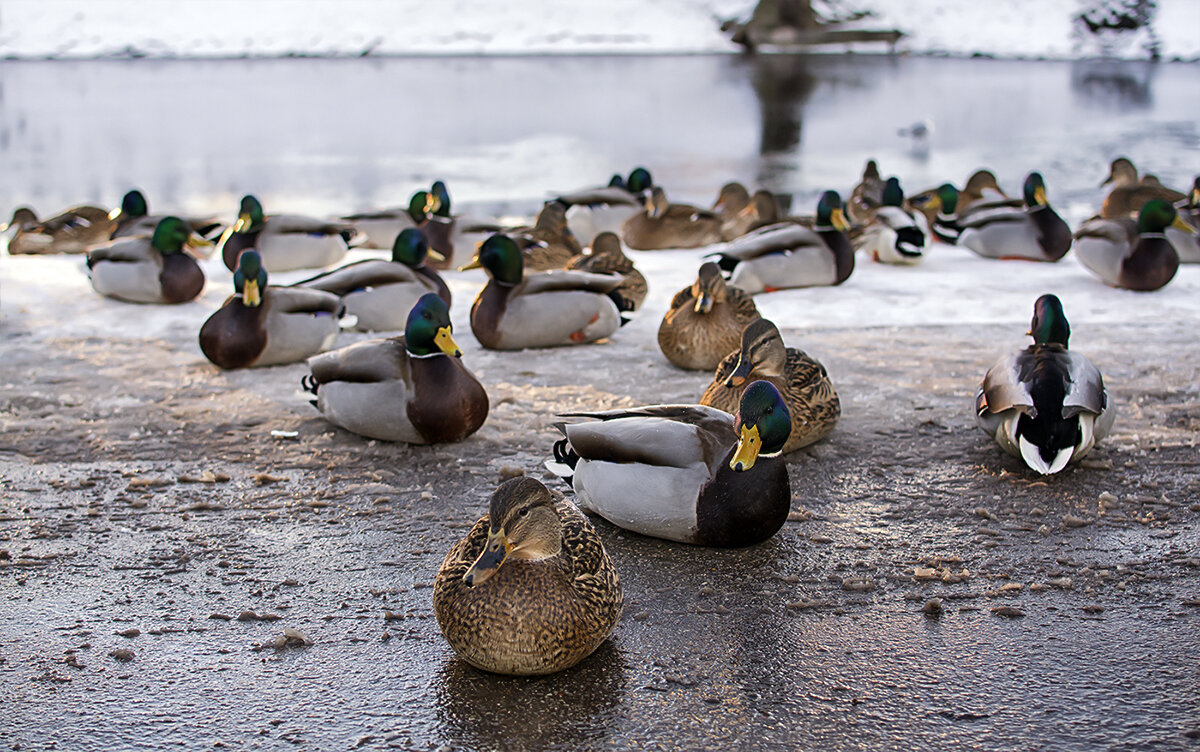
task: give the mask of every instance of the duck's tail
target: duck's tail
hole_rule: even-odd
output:
[[[315,377],[310,374],[301,377],[301,385],[304,390],[315,396],[318,394],[320,384]],[[315,407],[317,407],[318,403],[316,399],[309,399],[310,403]]]
[[[563,480],[568,486],[572,485],[575,467],[580,458],[571,446],[568,438],[564,438],[554,443],[552,450],[553,459],[545,461],[544,465],[549,471]]]

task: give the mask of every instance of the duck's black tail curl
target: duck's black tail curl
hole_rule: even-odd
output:
[[[301,377],[301,385],[304,390],[309,392],[315,396],[318,392],[320,384],[313,375],[309,374]],[[311,398],[310,403],[315,407],[318,405],[317,400]]]
[[[570,487],[573,483],[573,472],[580,458],[571,446],[568,439],[564,438],[553,444],[552,451],[553,459],[545,463],[548,470],[558,476]]]

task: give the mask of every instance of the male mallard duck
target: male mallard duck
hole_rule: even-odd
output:
[[[1104,200],[1100,214],[1100,218],[1111,219],[1130,218],[1137,214],[1144,204],[1151,200],[1160,199],[1172,204],[1186,198],[1186,194],[1164,187],[1154,176],[1146,175],[1139,180],[1138,170],[1128,158],[1120,157],[1111,162],[1109,174],[1101,184],[1102,187],[1111,183],[1113,187]]]
[[[582,252],[582,246],[568,227],[565,205],[557,202],[548,202],[543,206],[532,227],[518,228],[506,234],[514,240],[522,250],[525,268],[531,271],[545,271],[562,268],[573,258]]]
[[[958,222],[969,213],[983,208],[1016,207],[1025,206],[1020,200],[1010,199],[999,186],[994,174],[990,170],[982,169],[971,174],[961,192],[949,182],[907,198],[909,206],[921,212],[936,238],[947,243],[956,244],[961,227]]]
[[[643,210],[629,217],[622,226],[621,237],[628,247],[639,250],[653,250],[702,247],[721,241],[721,218],[712,211],[685,204],[673,204],[669,202],[663,190],[657,186],[653,188]]]
[[[252,195],[245,195],[241,201],[238,220],[224,231],[219,242],[224,263],[231,270],[237,270],[240,253],[253,247],[260,255],[263,267],[270,273],[328,266],[341,261],[348,249],[347,242],[355,237],[357,232],[352,225],[297,215],[265,215],[261,203]]]
[[[845,281],[854,270],[854,250],[846,233],[849,228],[843,215],[840,196],[834,191],[826,191],[819,199],[815,224],[812,229],[788,222],[771,225],[756,230],[723,246],[717,253],[718,263],[722,270],[730,273],[730,284],[752,294],[790,288],[837,285]]]
[[[481,244],[474,259],[461,270],[485,267],[491,278],[474,301],[470,315],[472,330],[480,344],[489,349],[508,350],[581,344],[608,337],[621,326],[622,320],[611,294],[622,282],[621,276],[573,271],[554,271],[525,275],[522,254],[515,242],[506,235],[496,234]]]
[[[716,263],[706,262],[699,268],[697,280],[690,286],[676,293],[660,325],[657,336],[660,349],[671,363],[681,368],[697,370],[711,370],[730,352],[737,349],[743,329],[760,315],[750,294],[739,288],[727,285]]]
[[[166,215],[149,215],[148,203],[143,193],[139,190],[133,188],[124,195],[121,206],[111,212],[109,216],[116,222],[116,228],[112,233],[113,238],[153,234],[159,224]],[[221,222],[213,218],[184,218],[184,222],[199,236],[207,238],[221,227]]]
[[[574,505],[533,478],[524,477],[504,481],[491,497],[488,513],[448,552],[438,572],[433,589],[434,612],[443,635],[461,658],[477,668],[496,673],[518,675],[542,675],[564,670],[586,658],[610,636],[620,618],[623,606],[623,595],[617,571],[591,523]]]
[[[9,255],[30,254],[85,254],[89,247],[109,240],[115,224],[109,217],[109,211],[93,206],[78,206],[40,222],[33,210],[27,207],[20,207],[15,210],[11,220],[5,225],[0,227],[0,233],[15,228],[16,232],[7,245]]]
[[[1085,267],[1108,285],[1139,291],[1154,291],[1164,286],[1175,276],[1179,263],[1179,254],[1163,232],[1170,226],[1187,233],[1196,232],[1182,221],[1173,207],[1162,199],[1153,199],[1142,206],[1137,219],[1095,219],[1087,222],[1074,233],[1076,256]]]
[[[321,290],[338,295],[345,305],[347,313],[358,317],[353,329],[361,331],[401,330],[409,319],[409,313],[417,300],[427,293],[436,293],[448,306],[451,302],[451,292],[438,272],[425,265],[426,256],[433,254],[422,231],[416,228],[407,228],[399,233],[394,241],[391,261],[372,259],[355,262],[296,283],[292,286]]]
[[[985,258],[1012,259],[1053,262],[1062,258],[1072,246],[1072,235],[1069,227],[1048,203],[1044,181],[1040,173],[1032,171],[1023,184],[1024,207],[978,210],[959,220],[961,229],[958,244]]]
[[[408,316],[403,336],[365,341],[308,358],[311,377],[302,383],[317,397],[311,403],[331,422],[356,434],[382,440],[424,444],[458,441],[477,431],[488,414],[488,397],[483,387],[460,360],[462,353],[453,339],[448,305],[436,294],[427,293],[416,302]]]
[[[631,172],[628,180],[614,174],[607,186],[588,188],[558,195],[553,199],[567,207],[566,214],[569,228],[576,237],[586,241],[603,232],[619,233],[623,222],[642,208],[642,195],[652,187],[652,178],[646,168],[638,167]]]
[[[777,327],[770,320],[760,318],[747,326],[742,335],[740,350],[732,352],[718,365],[713,381],[704,392],[699,403],[732,413],[736,412],[743,386],[749,382],[757,380],[769,381],[779,390],[787,407],[791,423],[791,431],[781,451],[789,453],[825,438],[833,429],[840,415],[840,401],[823,365],[797,348],[786,347]]]
[[[781,213],[778,201],[773,194],[765,190],[759,190],[752,195],[748,204],[739,212],[735,216],[722,219],[721,232],[722,240],[731,241],[759,228],[777,223],[781,220]]]
[[[610,295],[617,303],[618,308],[622,313],[636,311],[644,302],[648,289],[647,280],[634,266],[632,261],[624,254],[619,238],[613,232],[605,232],[596,235],[592,242],[589,253],[576,256],[566,265],[566,269],[602,274],[616,274],[621,276],[622,282]]]
[[[597,420],[558,426],[566,438],[555,444],[551,470],[570,479],[581,509],[603,516],[615,525],[643,534],[697,545],[735,547],[751,545],[767,539],[780,529],[788,516],[791,497],[786,464],[778,457],[791,431],[788,409],[775,385],[756,380],[743,391],[736,417],[718,409],[699,405],[665,405],[563,415]]]
[[[157,224],[151,237],[141,236],[122,238],[92,248],[86,258],[92,287],[103,295],[130,302],[162,304],[180,303],[194,300],[204,288],[205,276],[196,260],[184,250],[184,246],[197,247],[210,244],[196,237],[185,221],[176,217],[165,217]]]
[[[1004,357],[989,369],[976,395],[975,406],[977,424],[1008,453],[1023,459],[1027,466],[1041,474],[1055,473],[1089,453],[1095,442],[1108,434],[1116,414],[1108,403],[1101,373],[1087,358],[1068,349],[1070,328],[1059,299],[1047,293],[1036,301],[1030,332],[1034,339],[1033,345]]]
[[[1200,263],[1200,234],[1193,232],[1186,232],[1170,225],[1165,232],[1178,254],[1180,262],[1189,264]],[[1200,230],[1200,176],[1197,175],[1187,199],[1176,204],[1178,214],[1193,230]]]
[[[919,201],[914,198],[910,203],[918,207],[926,217],[933,235],[937,240],[953,245],[957,244],[962,230],[958,213],[958,204],[959,192],[952,184],[946,183],[921,196]]]
[[[233,279],[236,292],[202,326],[199,336],[200,348],[210,361],[224,369],[264,366],[297,362],[329,348],[337,337],[344,306],[336,295],[318,290],[287,287],[267,287],[267,274],[257,250],[242,251]]]
[[[871,218],[878,207],[882,205],[883,197],[884,183],[875,160],[870,158],[866,164],[861,178],[858,184],[852,189],[850,197],[846,205],[846,214],[852,224],[859,225],[867,223]]]
[[[875,260],[884,263],[910,265],[918,263],[922,260],[930,242],[930,234],[922,214],[905,208],[904,193],[897,178],[891,176],[885,183],[881,205],[875,208],[854,242],[856,247],[865,251]]]

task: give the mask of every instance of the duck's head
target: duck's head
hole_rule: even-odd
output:
[[[427,219],[435,210],[437,206],[437,199],[430,191],[416,191],[410,199],[410,203],[408,209],[408,213],[414,222],[419,224]]]
[[[638,194],[645,192],[653,187],[653,180],[650,172],[644,167],[638,166],[632,170],[626,182],[626,187],[631,193]]]
[[[1168,227],[1172,227],[1193,235],[1197,231],[1190,227],[1178,214],[1174,207],[1166,201],[1161,199],[1153,199],[1144,204],[1139,213],[1137,222],[1139,234],[1146,234],[1161,233]]]
[[[1007,198],[1007,194],[1001,189],[994,173],[986,169],[981,169],[974,172],[968,179],[964,187],[963,192],[973,196],[982,196],[985,190],[989,190],[994,191]]]
[[[242,304],[247,307],[256,307],[261,305],[263,292],[267,285],[267,272],[262,266],[260,254],[256,250],[251,249],[241,252],[238,261],[238,267],[233,276],[235,291],[242,295]]]
[[[738,445],[730,461],[730,469],[740,472],[751,469],[759,457],[773,457],[780,453],[790,434],[791,422],[787,407],[777,388],[768,381],[753,381],[743,392],[735,422],[735,428],[739,437]]]
[[[461,357],[462,353],[452,337],[452,328],[448,307],[444,300],[435,293],[425,293],[414,305],[408,316],[405,329],[405,343],[407,351],[415,356],[422,357],[440,353],[453,357]]]
[[[874,159],[869,159],[865,164],[862,176],[862,181],[871,180],[881,180],[881,175],[877,163]]]
[[[428,256],[440,262],[444,260],[445,256],[430,247],[425,233],[420,228],[406,228],[399,233],[394,242],[392,252],[392,262],[402,263],[412,268],[420,267]]]
[[[545,203],[535,220],[535,228],[547,232],[564,234],[569,232],[566,214],[566,206],[562,203],[555,200]]]
[[[613,188],[617,188],[628,189],[624,177],[619,174],[613,174],[608,184],[608,187]]]
[[[509,236],[497,233],[482,241],[477,248],[475,256],[468,264],[460,267],[460,271],[483,267],[499,283],[510,285],[517,285],[523,280],[524,262],[520,248]]]
[[[764,190],[754,192],[749,205],[745,209],[753,216],[762,222],[777,222],[779,215],[779,203],[771,192]]]
[[[26,230],[37,224],[38,220],[35,212],[29,207],[22,206],[15,209],[10,221],[4,225],[0,227],[0,232],[4,232],[12,228],[17,228],[22,230]]]
[[[750,204],[751,195],[742,183],[736,181],[727,183],[721,188],[713,209],[718,210],[726,210],[734,212],[740,211]]]
[[[607,256],[616,259],[625,258],[619,237],[615,233],[606,231],[596,235],[591,244],[591,256],[596,257]]]
[[[1124,157],[1118,157],[1111,162],[1110,167],[1110,172],[1100,185],[1102,187],[1111,183],[1116,187],[1121,187],[1138,183],[1138,172],[1132,161]]]
[[[787,357],[786,348],[777,327],[768,320],[760,318],[752,322],[743,330],[738,361],[734,370],[725,381],[725,387],[740,387],[753,378],[784,377]]]
[[[645,200],[645,208],[648,215],[653,218],[659,217],[665,214],[670,204],[664,190],[661,187],[655,186],[651,188]]]
[[[260,202],[255,196],[248,194],[241,199],[238,219],[233,228],[233,232],[251,232],[261,229],[265,217],[263,208]]]
[[[444,182],[440,180],[436,180],[431,186],[430,193],[434,200],[433,213],[437,216],[447,218],[451,217],[451,201],[449,192]]]
[[[715,304],[725,301],[727,294],[726,282],[721,273],[720,267],[714,262],[706,262],[699,268],[697,280],[691,286],[691,294],[695,301],[694,312],[702,314],[708,314]]]
[[[151,245],[163,255],[181,252],[185,245],[190,248],[199,248],[211,245],[211,243],[195,235],[187,222],[178,217],[168,216],[159,221],[151,238]]]
[[[1065,348],[1069,345],[1070,327],[1060,300],[1055,294],[1044,294],[1035,301],[1034,312],[1028,334],[1033,337],[1036,344],[1058,344]]]
[[[845,232],[849,231],[849,225],[845,217],[842,201],[839,194],[832,190],[826,190],[820,197],[817,205],[816,224],[818,228],[831,226],[840,232]]]
[[[1023,185],[1023,197],[1027,207],[1031,208],[1035,208],[1047,205],[1046,189],[1043,177],[1040,173],[1035,171],[1030,173],[1026,178]]]
[[[140,190],[134,189],[127,192],[123,198],[120,207],[110,212],[109,219],[115,219],[120,216],[135,218],[147,216],[149,212],[148,207],[148,202]]]
[[[548,558],[561,552],[562,538],[561,522],[555,509],[554,498],[542,483],[530,477],[522,477],[506,481],[497,488],[490,500],[488,537],[482,552],[463,576],[464,582],[469,586],[481,585],[494,575],[506,561],[519,559],[534,560]]]
[[[948,216],[952,216],[956,214],[959,192],[951,183],[944,183],[935,190],[933,201],[936,202],[939,212]]]
[[[903,205],[905,197],[898,178],[893,176],[888,178],[885,184],[882,196],[882,202],[883,206],[900,207]]]

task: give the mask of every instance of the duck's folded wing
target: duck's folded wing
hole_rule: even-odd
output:
[[[271,307],[283,313],[327,313],[331,315],[340,317],[344,309],[344,305],[337,296],[320,290],[292,287],[272,287],[267,288]]]
[[[292,286],[321,290],[338,295],[345,295],[356,290],[390,284],[414,282],[420,281],[412,269],[401,263],[378,260],[367,260],[347,265],[296,283]]]
[[[526,295],[547,292],[584,290],[599,293],[608,293],[620,285],[623,280],[621,276],[614,274],[601,274],[571,270],[561,270],[527,275],[514,294]]]
[[[278,234],[319,234],[352,233],[356,231],[352,224],[342,222],[325,220],[301,215],[280,214],[268,216],[268,225],[270,232]]]
[[[1129,219],[1093,219],[1084,223],[1074,234],[1076,240],[1087,238],[1101,240],[1114,245],[1123,245],[1132,247],[1136,243],[1138,234],[1136,221]]]
[[[823,241],[817,233],[796,223],[786,222],[766,226],[750,232],[716,249],[712,255],[744,261],[769,254],[790,251],[802,246],[823,245]]]
[[[1070,380],[1069,388],[1063,403],[1063,417],[1068,418],[1085,411],[1099,415],[1107,406],[1107,398],[1101,374],[1094,364],[1084,356],[1078,353],[1069,351],[1061,354],[1066,361]]]
[[[568,206],[625,205],[636,207],[642,205],[628,190],[612,187],[597,187],[599,188],[585,189],[560,195],[555,199]]]
[[[142,237],[120,239],[89,248],[87,261],[89,268],[99,261],[134,263],[150,260],[153,256],[152,247],[146,238]]]
[[[310,357],[307,361],[314,379],[320,384],[336,381],[367,383],[407,378],[410,370],[403,336],[384,339],[368,340]]]
[[[1032,356],[1028,350],[1022,350],[1004,357],[990,368],[984,378],[976,403],[977,414],[982,415],[986,412],[999,413],[1012,409],[1034,416],[1036,412],[1032,396],[1023,377],[1030,366],[1029,361]]]
[[[589,422],[567,424],[560,427],[577,453],[584,459],[620,463],[636,463],[683,468],[701,462],[713,468],[737,441],[732,416],[714,408],[695,405],[662,405],[626,410],[565,414],[561,417],[586,417],[597,419]]]

